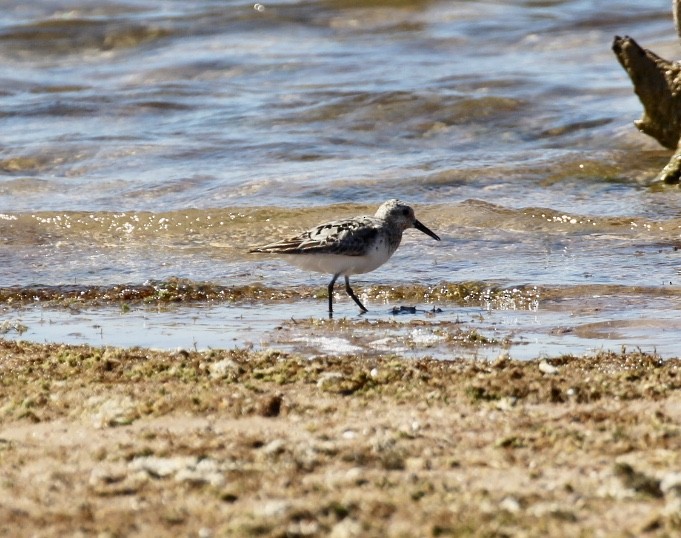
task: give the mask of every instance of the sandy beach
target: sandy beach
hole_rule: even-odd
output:
[[[271,351],[160,351],[35,344],[0,341],[0,459],[3,468],[0,484],[0,533],[5,536],[334,536],[673,536],[681,529],[681,391],[680,362],[632,352],[520,362],[500,356],[496,361],[452,360],[408,360],[398,357],[306,357]]]

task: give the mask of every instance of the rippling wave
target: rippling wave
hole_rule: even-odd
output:
[[[93,283],[140,281],[175,276],[212,281],[249,282],[261,271],[269,271],[277,260],[257,258],[246,252],[250,246],[294,233],[325,220],[332,214],[337,217],[373,213],[373,207],[346,205],[305,209],[261,208],[238,208],[150,213],[146,212],[94,213],[70,212],[4,213],[0,217],[4,233],[0,246],[0,255],[7,269],[0,281],[0,285],[24,284]],[[577,285],[585,281],[637,285],[658,281],[677,281],[677,249],[681,243],[681,218],[651,219],[636,217],[586,215],[560,212],[540,207],[514,209],[479,200],[467,200],[455,205],[441,204],[417,208],[419,217],[443,237],[442,245],[422,242],[408,231],[399,257],[411,268],[407,275],[400,275],[400,265],[381,270],[392,280],[409,281],[419,275],[430,280],[475,279],[484,260],[495,260],[486,270],[490,279],[512,285],[527,282],[538,284],[570,283]],[[299,280],[302,274],[294,272],[293,281]],[[286,274],[289,269],[277,267]]]

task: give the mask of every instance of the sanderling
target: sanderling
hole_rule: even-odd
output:
[[[332,274],[332,279],[328,286],[329,316],[333,314],[333,288],[338,277],[342,275],[345,279],[345,289],[347,293],[361,309],[363,314],[367,310],[352,290],[349,280],[350,275],[366,273],[375,270],[389,259],[399,246],[402,238],[403,231],[413,227],[439,241],[439,237],[415,218],[413,209],[398,200],[392,199],[382,204],[374,216],[363,216],[324,223],[291,238],[252,249],[248,252],[269,253],[279,255],[292,264],[306,270]]]

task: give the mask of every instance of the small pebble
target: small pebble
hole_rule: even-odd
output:
[[[554,366],[548,363],[546,360],[542,360],[539,364],[539,370],[543,373],[549,375],[555,375],[559,373],[559,369]]]
[[[521,510],[521,506],[517,499],[510,497],[506,497],[500,502],[499,507],[501,509],[511,513],[517,513]]]

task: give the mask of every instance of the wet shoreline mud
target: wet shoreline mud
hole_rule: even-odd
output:
[[[316,356],[247,350],[167,351],[38,344],[0,340],[0,459],[2,467],[0,526],[8,536],[61,536],[78,532],[88,535],[285,536],[613,536],[670,536],[681,527],[681,478],[678,473],[681,450],[681,361],[637,352],[608,353],[514,362],[503,355],[495,360],[407,360],[399,356]]]
[[[193,305],[201,303],[283,301],[295,299],[314,299],[326,292],[326,284],[317,286],[275,287],[260,283],[240,285],[227,285],[176,278],[161,281],[149,281],[143,284],[119,284],[103,286],[83,285],[41,285],[0,287],[0,302],[10,307],[26,306],[38,302],[50,307],[63,307],[77,305],[84,307],[147,304],[156,305],[178,303]],[[645,295],[651,297],[681,297],[681,288],[674,286],[637,286],[593,284],[567,286],[541,286],[525,285],[508,287],[492,282],[467,281],[463,282],[441,282],[433,284],[392,285],[378,284],[363,287],[363,293],[373,300],[396,301],[415,301],[431,305],[441,301],[463,305],[484,302],[501,303],[513,295],[517,303],[516,308],[529,307],[540,299],[555,301],[589,295]]]

